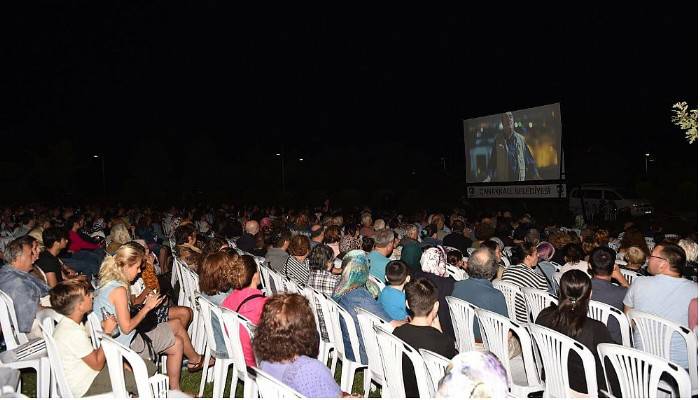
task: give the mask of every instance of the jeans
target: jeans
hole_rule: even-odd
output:
[[[63,262],[72,268],[77,272],[87,276],[89,280],[94,275],[98,275],[101,264],[106,254],[103,249],[97,249],[93,250],[81,250],[66,258],[62,258]]]

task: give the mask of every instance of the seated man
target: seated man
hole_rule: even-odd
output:
[[[613,285],[611,281],[614,277],[619,282],[623,283],[627,286],[627,282],[620,272],[618,267],[615,265],[616,255],[615,251],[608,247],[598,247],[592,251],[589,260],[593,275],[592,281],[592,291],[591,300],[598,301],[610,305],[620,310],[624,309],[623,300],[627,291],[626,287]],[[610,332],[611,336],[618,344],[622,343],[620,328],[617,320],[611,317],[606,325]]]
[[[667,243],[661,243],[654,248],[649,260],[647,269],[653,276],[645,276],[637,277],[631,284],[623,301],[626,313],[634,309],[659,316],[684,326],[688,324],[688,306],[691,300],[698,296],[698,284],[681,276],[686,260],[685,252],[678,245]],[[685,343],[682,338],[674,334],[671,344],[671,360],[684,368],[688,369],[688,353]]]
[[[408,283],[405,288],[407,305],[413,316],[408,324],[404,324],[394,330],[393,334],[417,350],[424,349],[437,353],[449,359],[457,354],[452,338],[441,331],[438,315],[439,302],[437,289],[434,284],[425,278],[419,278],[414,281]],[[410,360],[404,356],[403,363],[403,374],[405,394],[407,398],[416,398],[419,394],[415,374]]]
[[[467,269],[469,275],[469,279],[458,281],[455,284],[452,296],[462,299],[480,308],[495,312],[505,317],[508,317],[507,307],[505,299],[502,293],[492,285],[491,281],[498,269],[495,253],[490,249],[486,247],[481,247],[475,250],[469,258]],[[478,321],[475,317],[474,330],[474,336],[477,341],[481,341],[480,329]]]
[[[42,281],[31,274],[35,259],[31,245],[37,240],[28,236],[23,236],[10,242],[6,247],[4,255],[7,264],[0,268],[0,290],[6,293],[13,301],[18,324],[17,328],[20,332],[28,334],[32,338],[41,336],[38,326],[35,322],[36,313],[41,308],[40,299],[48,294],[49,287]]]

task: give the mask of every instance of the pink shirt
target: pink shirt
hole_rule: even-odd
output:
[[[258,325],[264,305],[267,300],[267,297],[257,297],[247,301],[238,309],[242,302],[250,296],[258,294],[263,295],[261,290],[250,288],[246,288],[239,290],[235,290],[223,301],[222,306],[238,313],[249,319],[253,324]],[[241,327],[240,330],[241,343],[246,363],[249,366],[256,366],[255,358],[249,336],[245,328]]]
[[[74,231],[70,230],[68,233],[69,243],[69,248],[68,246],[69,251],[75,253],[81,250],[93,250],[98,248],[101,246],[98,244],[92,243],[82,239],[78,233]]]

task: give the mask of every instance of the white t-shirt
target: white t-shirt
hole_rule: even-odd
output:
[[[65,317],[58,323],[54,332],[54,339],[63,364],[65,377],[68,385],[74,397],[81,397],[87,392],[96,376],[100,372],[93,369],[81,359],[90,354],[94,350],[89,336],[89,332],[83,324],[78,324],[69,318]]]
[[[623,301],[624,305],[639,311],[656,315],[684,326],[688,326],[688,309],[691,300],[698,296],[698,286],[695,282],[682,278],[676,278],[666,275],[637,277],[630,286]],[[671,343],[671,360],[684,368],[688,368],[688,354],[685,342],[678,334],[674,334]]]

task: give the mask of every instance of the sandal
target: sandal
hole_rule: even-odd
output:
[[[205,357],[201,355],[199,362],[191,364],[193,366],[188,366],[187,368],[189,373],[194,373],[202,370],[203,368],[203,364]],[[215,357],[211,357],[210,360],[209,367],[213,366],[216,361]]]

